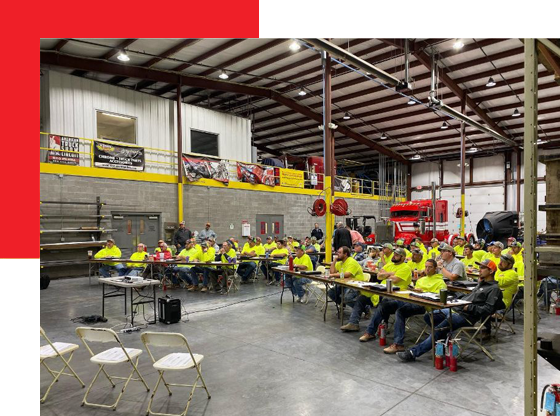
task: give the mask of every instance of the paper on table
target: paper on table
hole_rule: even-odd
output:
[[[407,290],[409,291],[399,291],[400,294],[406,294],[415,293],[412,291]]]

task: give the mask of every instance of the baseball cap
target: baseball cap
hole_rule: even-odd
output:
[[[105,241],[110,242],[112,242],[114,244],[115,243],[114,239],[110,238],[109,238]]]
[[[512,247],[522,247],[522,243],[517,241],[513,244],[512,243]]]
[[[419,249],[414,249],[410,252],[412,252],[412,254],[422,254],[422,251]]]
[[[453,248],[453,247],[446,243],[443,243],[439,246],[439,250],[442,251],[449,251],[453,253],[455,252]]]
[[[457,236],[456,239],[461,240],[465,240],[465,237],[463,236]]]
[[[204,241],[200,243],[201,247],[207,247],[208,245],[206,241]]]
[[[406,256],[406,253],[404,249],[402,248],[398,248],[394,250],[394,253],[404,257]]]
[[[210,226],[212,225],[208,222],[207,221],[206,226]]]
[[[500,256],[501,259],[510,263],[513,264],[515,263],[515,260],[511,254],[507,253],[505,254]]]
[[[410,246],[413,247],[420,247],[420,243],[419,243],[415,241],[411,243]]]
[[[477,240],[477,243],[481,245],[482,246],[485,244],[485,240],[481,238]]]
[[[272,237],[271,236],[267,236],[266,239],[268,240],[272,240]]]
[[[430,241],[430,243],[434,243],[435,242],[439,243],[439,240],[436,238],[432,238]]]
[[[378,245],[373,245],[375,246],[371,246],[371,249],[378,251],[379,251],[383,248],[382,247]]]
[[[398,239],[395,244],[398,246],[403,245],[404,245],[404,240],[402,239]]]
[[[387,243],[383,244],[382,248],[387,248],[391,250],[394,250],[394,246],[390,243]]]
[[[490,259],[486,259],[481,262],[475,262],[478,266],[483,267],[485,267],[493,271],[494,272],[496,272],[497,268],[496,264]]]
[[[493,243],[495,244],[493,245],[500,247],[502,249],[504,249],[504,246],[502,242],[498,241],[497,241]]]
[[[185,225],[185,221],[181,221],[180,224]]]
[[[511,243],[516,242],[516,238],[514,237],[509,237],[507,241],[509,242],[507,243]]]

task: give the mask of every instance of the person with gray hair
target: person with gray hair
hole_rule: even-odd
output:
[[[211,282],[213,287],[213,293],[218,293],[223,294],[227,293],[227,284],[228,278],[234,275],[237,260],[237,256],[232,244],[228,239],[222,244],[222,248],[216,253],[215,260],[222,263],[229,263],[229,265],[220,266],[216,269],[212,269],[209,273]],[[219,274],[222,274],[221,289],[218,282],[218,278]]]
[[[441,254],[441,258],[438,262],[439,273],[442,273],[443,277],[449,279],[453,281],[458,280],[467,280],[465,265],[461,261],[456,258],[456,252],[453,247],[446,243],[442,243],[439,248]]]
[[[198,237],[202,243],[206,241],[211,237],[215,239],[217,238],[217,236],[215,232],[211,229],[211,223],[207,222],[204,229],[198,233]]]

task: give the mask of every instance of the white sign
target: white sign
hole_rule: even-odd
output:
[[[242,236],[245,237],[250,236],[250,225],[247,221],[243,221],[242,224]]]
[[[318,174],[312,173],[310,175],[310,184],[314,186],[317,185],[318,181],[317,179],[317,175]]]
[[[232,231],[234,229],[234,225],[232,222],[229,227]]]

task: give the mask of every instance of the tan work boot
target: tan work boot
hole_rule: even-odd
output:
[[[203,292],[207,292],[208,290],[209,289],[205,286],[204,285],[200,291]]]
[[[345,332],[356,332],[360,329],[358,324],[349,323],[345,325],[340,327],[341,330]]]
[[[385,354],[395,354],[398,352],[404,352],[405,350],[404,346],[393,343],[388,347],[383,350]]]
[[[367,342],[376,338],[376,336],[374,335],[370,335],[370,334],[366,332],[360,337],[359,341],[362,342]]]

